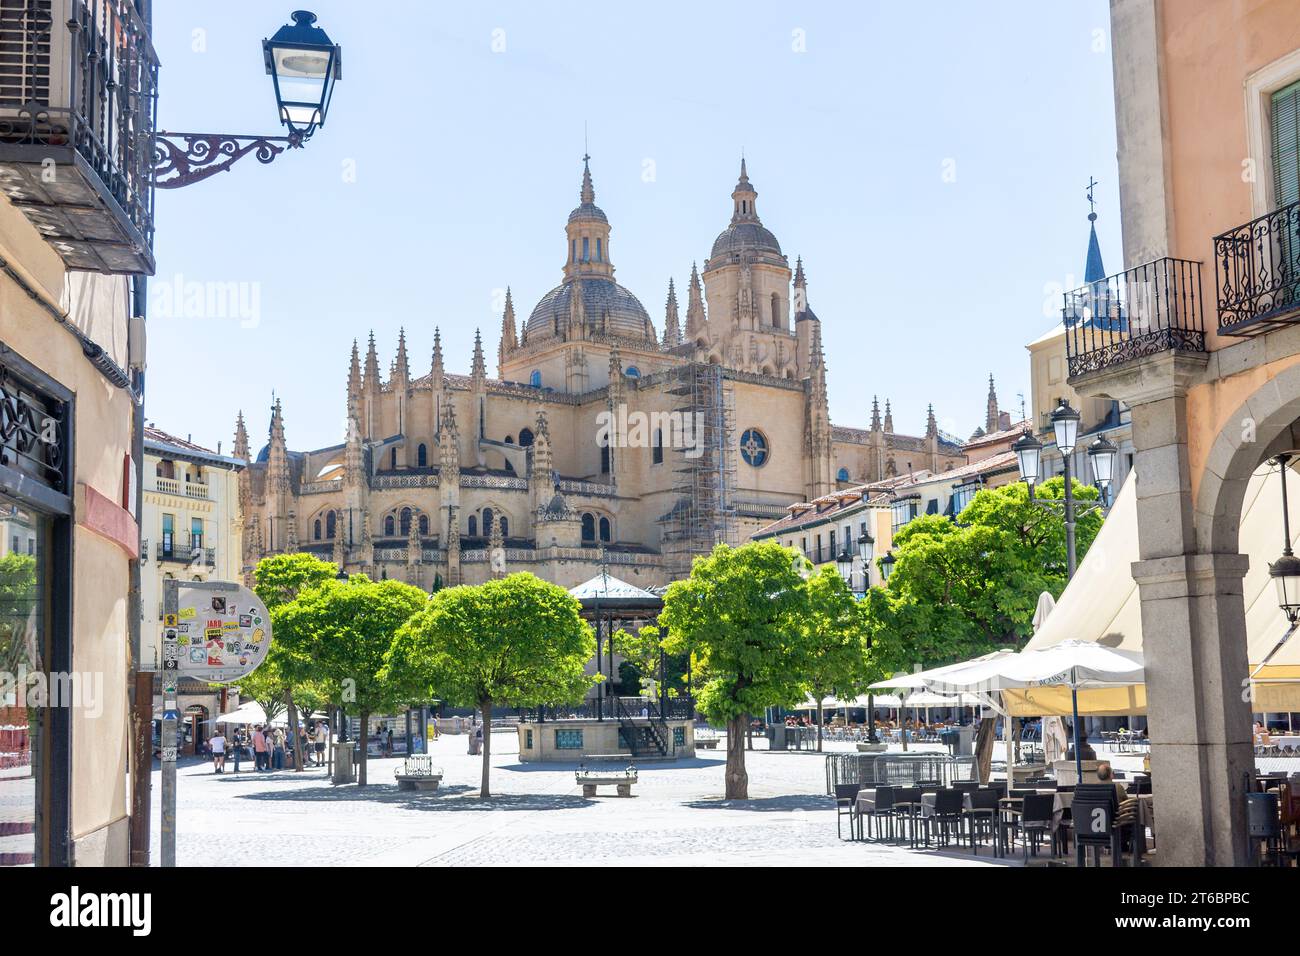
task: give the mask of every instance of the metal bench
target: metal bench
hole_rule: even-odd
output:
[[[618,797],[631,797],[631,786],[639,781],[636,767],[631,765],[625,771],[610,771],[588,770],[581,767],[575,772],[576,783],[583,787],[583,796],[589,798],[597,797],[597,786],[614,786]]]
[[[394,774],[399,790],[410,791],[428,791],[437,789],[443,777],[442,769],[433,767],[431,755],[413,755],[407,757],[401,770],[395,770]]]

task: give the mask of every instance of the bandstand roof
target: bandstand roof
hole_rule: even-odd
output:
[[[662,597],[606,573],[602,573],[571,589],[569,593],[579,601],[584,610],[659,612],[663,607]]]

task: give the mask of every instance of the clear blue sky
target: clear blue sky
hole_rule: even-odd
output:
[[[987,374],[995,374],[1004,407],[1018,411],[1017,393],[1029,391],[1026,344],[1054,323],[1061,289],[1082,276],[1087,236],[1085,183],[1096,176],[1100,235],[1108,269],[1121,266],[1108,18],[1106,0],[991,2],[884,3],[795,5],[774,2],[457,4],[312,0],[321,25],[344,47],[344,70],[327,124],[306,148],[262,168],[252,158],[204,183],[158,194],[157,278],[152,282],[147,415],[157,426],[229,452],[236,410],[244,409],[255,452],[265,439],[272,388],[284,400],[288,444],[301,450],[342,441],[349,345],[374,330],[385,370],[404,325],[415,374],[427,372],[434,325],[440,325],[449,369],[468,372],[475,328],[481,327],[493,375],[500,320],[498,290],[510,284],[521,320],[562,275],[565,217],[577,201],[586,121],[597,200],[610,217],[616,278],[642,299],[660,331],[669,276],[680,288],[728,220],[741,149],[759,193],[758,209],[791,259],[802,254],[829,358],[831,417],[838,424],[865,425],[873,395],[891,398],[897,430],[921,433],[931,401],[942,427],[963,437],[983,421]],[[291,12],[253,0],[158,2],[154,40],[161,62],[160,126],[168,130],[273,133],[278,123],[259,45]],[[160,284],[177,285],[243,283],[258,305],[256,323],[168,305]]]

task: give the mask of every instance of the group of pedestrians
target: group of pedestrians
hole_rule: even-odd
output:
[[[255,772],[269,772],[283,769],[294,762],[292,742],[285,728],[258,724],[246,730],[243,726],[236,727],[228,739],[220,726],[207,743],[213,761],[214,773],[223,773],[228,755],[233,755],[235,773],[239,773],[241,760],[253,759]],[[299,731],[305,766],[325,766],[326,750],[329,739],[329,729],[326,721],[316,721],[300,727]]]

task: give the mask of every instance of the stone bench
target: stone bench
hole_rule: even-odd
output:
[[[590,798],[597,797],[597,786],[614,786],[618,797],[631,797],[631,788],[638,780],[637,770],[632,769],[622,772],[604,772],[579,770],[576,774],[576,783],[582,786],[584,797]]]
[[[719,738],[715,737],[709,738],[705,738],[697,736],[695,739],[695,745],[697,749],[701,748],[706,749],[717,750],[719,743]]]
[[[400,791],[431,791],[437,789],[443,777],[442,769],[433,767],[431,755],[414,755],[405,759],[403,768],[393,771]]]

